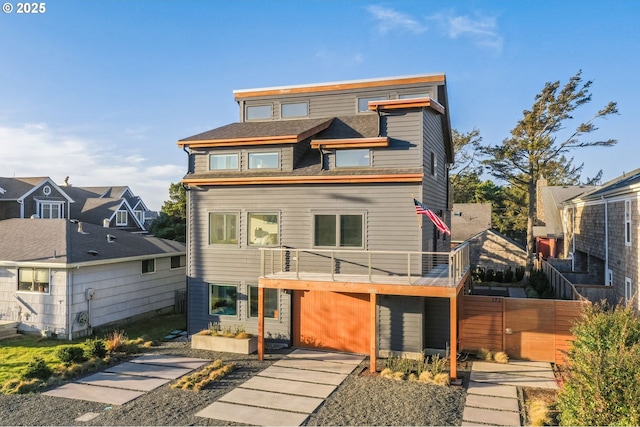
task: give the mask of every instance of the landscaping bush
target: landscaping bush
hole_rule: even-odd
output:
[[[525,267],[521,266],[517,266],[515,272],[515,278],[516,282],[523,280],[525,273]]]
[[[86,359],[84,355],[84,349],[79,346],[67,346],[59,348],[56,352],[56,356],[64,365],[68,366],[74,363],[83,363]]]
[[[555,293],[553,289],[550,284],[546,274],[541,270],[532,270],[530,274],[529,285],[536,291],[540,298],[547,298],[551,299],[555,298]]]
[[[487,269],[485,273],[485,280],[488,282],[495,281],[495,270],[493,269]]]
[[[105,345],[103,341],[99,339],[88,339],[85,341],[86,351],[86,355],[90,358],[98,358],[102,359],[106,356],[107,352]]]
[[[640,336],[640,321],[630,305],[625,307],[621,305],[611,308],[602,303],[585,307],[582,318],[571,328],[575,338],[572,347],[567,353],[568,363],[565,370],[564,383],[558,395],[557,407],[561,425],[640,425]]]
[[[26,370],[22,375],[22,379],[39,379],[45,381],[51,377],[53,373],[52,369],[50,368],[42,358],[37,357],[28,363]]]
[[[506,283],[510,283],[514,281],[514,273],[511,267],[510,266],[505,270],[504,275],[504,282]]]

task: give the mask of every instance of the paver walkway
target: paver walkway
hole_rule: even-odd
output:
[[[196,414],[196,416],[209,418],[217,420],[264,426],[278,425],[293,426],[301,425],[316,408],[321,405],[324,401],[365,358],[359,355],[298,349],[289,354],[286,358],[280,360]]]
[[[481,426],[486,425],[509,426],[521,426],[520,411],[517,392],[517,386],[557,389],[551,364],[543,362],[533,362],[512,360],[507,364],[503,364],[488,362],[473,362],[465,407],[463,414],[462,426]]]

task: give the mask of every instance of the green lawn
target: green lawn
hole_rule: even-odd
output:
[[[0,386],[9,380],[19,378],[26,368],[29,362],[38,357],[44,359],[53,370],[61,364],[55,355],[57,350],[61,347],[72,345],[84,345],[85,338],[73,341],[43,338],[39,335],[24,335],[20,337],[0,341]],[[186,314],[171,314],[154,317],[123,326],[117,329],[124,331],[128,338],[133,339],[140,337],[147,341],[160,341],[173,330],[186,328]],[[109,330],[97,334],[95,338],[104,338]]]

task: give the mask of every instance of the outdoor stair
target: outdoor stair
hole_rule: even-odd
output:
[[[19,322],[17,321],[0,321],[0,340],[13,337],[18,336],[17,330]]]

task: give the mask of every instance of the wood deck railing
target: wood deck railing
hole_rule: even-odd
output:
[[[355,274],[363,276],[369,283],[374,283],[374,278],[379,276],[392,277],[401,277],[406,284],[412,285],[421,284],[420,279],[436,275],[441,276],[447,281],[446,285],[455,287],[469,269],[469,247],[466,243],[449,252],[361,251],[363,250],[325,249],[273,248],[261,248],[261,278],[282,273],[293,274],[299,281],[301,273],[313,273],[325,275],[332,281],[336,280],[337,275],[344,274]]]

